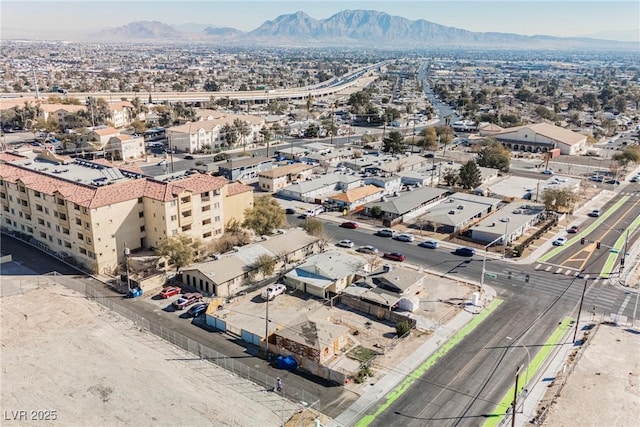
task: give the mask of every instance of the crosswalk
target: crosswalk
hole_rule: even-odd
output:
[[[640,192],[636,191],[622,191],[624,192],[620,192],[619,195],[636,196],[640,196]]]
[[[537,264],[533,269],[539,272],[548,274],[530,274],[526,271],[513,268],[504,269],[501,273],[511,280],[514,287],[525,286],[535,288],[537,292],[555,297],[566,298],[578,302],[582,294],[584,281],[588,279],[588,285],[583,304],[584,311],[608,314],[613,313],[624,314],[631,318],[634,304],[629,304],[629,296],[611,284],[610,279],[604,279],[594,274],[585,274],[581,276],[579,272],[573,269],[545,264]],[[574,280],[573,285],[568,286]]]

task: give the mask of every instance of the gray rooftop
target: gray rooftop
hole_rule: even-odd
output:
[[[387,202],[372,202],[366,205],[367,207],[380,206],[383,212],[390,212],[398,215],[402,215],[430,201],[437,199],[447,192],[447,190],[429,187],[422,187],[413,191],[404,193],[397,197],[390,198]]]
[[[427,213],[420,218],[429,220],[442,225],[452,226],[456,227],[460,226],[472,218],[485,211],[491,206],[496,206],[502,201],[499,199],[461,193],[455,193],[429,209]]]
[[[506,233],[507,235],[520,228],[534,217],[542,213],[545,209],[543,204],[538,204],[525,201],[509,204],[492,214],[488,216],[473,226],[470,230],[479,231],[501,235]]]
[[[336,185],[341,182],[348,183],[352,183],[363,180],[358,176],[344,175],[332,173],[328,173],[327,175],[323,175],[317,178],[290,185],[284,188],[284,190],[302,194],[332,185]]]

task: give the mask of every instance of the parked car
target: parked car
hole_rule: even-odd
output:
[[[418,246],[425,248],[433,249],[437,249],[439,245],[438,242],[439,241],[430,240],[426,240],[428,241],[424,241],[418,244]]]
[[[593,177],[592,175],[589,179],[594,182],[604,182],[604,178],[603,176],[595,175]]]
[[[352,241],[348,240],[344,239],[346,240],[341,240],[335,244],[338,245],[336,246],[348,248],[352,248],[354,247],[354,243]]]
[[[188,310],[188,314],[193,317],[196,317],[206,311],[208,307],[208,303],[200,303],[195,305],[194,305]]]
[[[575,225],[573,225],[567,229],[567,232],[570,233],[574,234],[579,232],[579,226]]]
[[[275,285],[270,285],[268,286],[262,291],[261,296],[263,300],[272,300],[277,296],[285,292],[286,288],[287,287],[283,284],[273,284]]]
[[[618,180],[613,179],[606,181],[606,184],[620,185],[620,181]]]
[[[169,286],[160,291],[159,296],[162,298],[168,298],[172,296],[177,295],[181,293],[181,289],[179,287],[173,286]]]
[[[413,242],[415,238],[414,237],[413,235],[404,233],[402,233],[395,235],[393,238],[396,240],[406,242]]]
[[[556,246],[563,246],[567,242],[567,238],[563,236],[561,237],[559,237],[552,242],[553,245]]]
[[[358,228],[358,224],[354,222],[345,222],[341,224],[342,229],[343,228],[352,229],[356,229]]]
[[[637,176],[633,176],[630,180],[630,182],[635,183],[639,182],[640,180],[640,175],[635,175]]]
[[[476,252],[474,248],[466,247],[460,247],[453,252],[457,255],[470,257],[475,255],[475,251]]]
[[[601,209],[593,209],[588,215],[588,216],[593,217],[599,217],[601,214]]]
[[[185,155],[184,158],[186,160],[194,160],[194,156],[192,155]]]
[[[286,208],[285,211],[286,214],[295,214],[296,212],[294,208]]]
[[[377,235],[381,237],[393,237],[394,233],[394,231],[390,229],[381,229],[376,232],[376,236]]]
[[[197,302],[201,301],[203,297],[200,293],[187,293],[177,300],[173,302],[173,307],[179,310],[183,309]]]
[[[392,252],[388,253],[384,253],[383,258],[396,261],[402,262],[406,260],[406,256],[400,253],[396,252]]]
[[[372,246],[362,246],[357,249],[357,253],[358,252],[366,254],[377,254],[379,251],[376,247]]]

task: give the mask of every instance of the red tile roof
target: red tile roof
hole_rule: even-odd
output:
[[[227,191],[227,196],[232,196],[246,192],[253,191],[253,187],[243,184],[239,182],[233,182],[228,184]]]

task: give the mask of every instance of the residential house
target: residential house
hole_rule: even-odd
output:
[[[422,168],[431,163],[431,160],[419,155],[411,155],[409,156],[401,156],[387,161],[381,160],[376,164],[371,165],[364,168],[364,171],[368,173],[377,174],[383,176],[389,176],[402,171],[411,170],[417,170]]]
[[[339,293],[353,282],[364,276],[369,268],[367,260],[363,257],[335,250],[331,250],[310,257],[302,264],[285,274],[284,281],[287,286],[303,292],[323,299]]]
[[[330,173],[316,178],[311,178],[296,184],[292,184],[279,190],[278,194],[286,198],[312,203],[321,203],[325,200],[327,196],[339,191],[347,191],[361,186],[362,182],[361,178],[357,176]]]
[[[378,202],[371,202],[366,205],[365,212],[368,215],[372,215],[372,210],[374,206],[378,206],[381,211],[381,218],[390,224],[402,220],[407,220],[418,216],[428,210],[432,205],[436,203],[449,193],[447,190],[429,187],[423,187],[410,191],[405,192],[396,197],[389,197],[386,201]]]
[[[375,176],[365,177],[363,181],[366,185],[370,184],[374,185],[383,189],[384,195],[394,195],[400,193],[403,183],[400,176],[396,175],[393,175],[384,177],[380,176]]]
[[[52,104],[43,104],[39,104],[40,118],[46,121],[52,120],[56,121],[61,128],[71,128],[76,127],[77,121],[71,118],[81,111],[86,111],[86,107],[82,105]]]
[[[307,178],[313,173],[313,166],[303,163],[296,163],[277,167],[259,173],[259,188],[264,191],[272,192],[276,192],[288,185],[305,180]]]
[[[333,207],[336,210],[349,212],[358,211],[364,209],[364,205],[370,202],[381,199],[384,195],[384,191],[382,188],[369,184],[339,193],[327,197],[326,203]]]
[[[311,236],[301,229],[295,228],[287,230],[283,233],[267,237],[264,241],[240,247],[231,253],[220,255],[218,259],[194,264],[181,270],[181,281],[211,295],[226,297],[234,295],[242,291],[257,281],[264,278],[255,266],[256,260],[262,255],[267,255],[277,260],[276,271],[282,271],[288,268],[292,264],[300,261],[320,250],[318,238]]]
[[[494,198],[462,193],[454,193],[443,199],[438,203],[429,207],[428,211],[417,220],[422,224],[429,223],[440,232],[447,233],[452,233],[457,232],[474,223],[484,216],[496,210],[501,203],[501,199]]]
[[[108,103],[108,107],[110,112],[110,116],[109,120],[113,125],[116,128],[120,129],[130,125],[136,118],[134,112],[134,108],[132,103],[128,101],[120,101]]]
[[[146,157],[145,156],[144,138],[142,136],[134,137],[130,135],[122,134],[110,138],[109,141],[105,147],[105,151],[107,152],[107,157],[109,157],[113,160],[132,160]]]
[[[502,246],[515,240],[526,232],[530,228],[539,222],[545,210],[544,205],[523,201],[520,202],[511,203],[499,210],[488,216],[481,221],[473,225],[469,230],[471,238],[482,243],[490,243],[500,239]]]
[[[85,148],[91,150],[104,150],[111,138],[120,135],[120,132],[112,127],[106,126],[98,126],[94,127],[88,128],[88,133],[80,136],[78,142],[79,144],[79,148]]]
[[[258,181],[259,174],[265,171],[273,169],[273,159],[265,157],[247,157],[243,158],[236,158],[227,160],[227,162],[219,165],[219,174],[232,181],[240,181],[244,183],[252,183]]]

